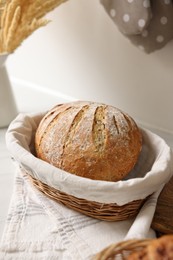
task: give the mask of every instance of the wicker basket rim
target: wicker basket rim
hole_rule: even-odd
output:
[[[84,199],[78,198],[63,192],[57,190],[57,189],[53,188],[42,182],[32,177],[26,173],[23,169],[22,172],[27,179],[40,191],[53,200],[70,208],[86,215],[95,218],[106,221],[119,221],[128,219],[136,216],[140,209],[148,198],[148,196],[146,199],[142,200],[138,200],[130,202],[122,206],[120,206],[115,203],[106,204],[104,203],[100,203],[96,201],[89,201]]]
[[[148,246],[151,241],[156,240],[153,238],[146,238],[142,239],[135,239],[125,240],[120,242],[114,243],[105,248],[98,253],[93,257],[93,260],[109,260],[118,259],[116,258],[117,256],[119,260],[124,260],[126,259],[125,254],[126,256],[129,254],[143,249]]]

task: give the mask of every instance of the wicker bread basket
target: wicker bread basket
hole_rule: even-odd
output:
[[[169,260],[173,259],[173,235],[164,235],[162,236],[157,238],[149,239],[132,239],[113,244],[107,247],[100,252],[94,256],[93,260],[125,260],[130,258],[131,259],[150,259],[155,260],[160,259],[169,259]]]
[[[136,216],[141,207],[144,203],[146,199],[132,201],[124,205],[120,206],[115,203],[105,204],[93,201],[90,201],[76,197],[60,191],[43,183],[37,179],[33,178],[30,174],[29,177],[33,185],[39,189],[42,192],[52,199],[70,208],[88,216],[102,220],[109,221],[119,221],[128,219],[128,218]]]
[[[107,247],[97,254],[93,259],[94,260],[117,260],[115,259],[121,260],[125,260],[129,254],[136,252],[145,248],[146,248],[153,239],[139,239],[141,240],[136,239],[132,239],[132,240],[123,241],[118,243],[113,244]]]
[[[97,181],[92,180],[73,175],[63,171],[39,159],[34,156],[34,143],[33,143],[35,132],[40,121],[44,114],[36,114],[28,115],[20,114],[10,125],[6,135],[6,144],[12,156],[17,162],[25,173],[27,173],[30,177],[32,184],[42,192],[59,203],[63,204],[70,208],[92,217],[103,220],[110,221],[118,221],[127,219],[136,216],[141,207],[149,196],[155,192],[165,183],[171,178],[170,163],[172,154],[170,149],[161,138],[145,130],[142,130],[148,143],[147,145],[143,144],[145,155],[136,166],[135,177],[133,172],[129,174],[129,179],[115,183],[111,182]],[[160,161],[161,161],[162,169],[158,170]],[[150,143],[153,137],[155,142]],[[152,150],[152,154],[148,153]],[[157,142],[157,148],[155,145]]]

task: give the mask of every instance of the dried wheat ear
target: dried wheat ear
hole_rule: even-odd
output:
[[[62,3],[67,0],[28,0],[30,1],[22,0],[7,0],[9,1],[0,0],[0,53],[12,53],[15,49],[19,47],[23,41],[39,28],[46,25],[50,21],[44,18],[47,13],[51,11],[57,7]]]

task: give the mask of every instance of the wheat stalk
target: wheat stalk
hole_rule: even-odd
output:
[[[37,29],[41,27],[41,26],[45,26],[50,21],[39,19],[40,20],[33,19],[33,20],[30,25],[25,25],[25,28],[21,27],[22,28],[18,28],[17,33],[17,37],[14,38],[10,45],[8,45],[7,52],[12,52],[21,44],[21,40],[22,38],[22,42]]]
[[[6,8],[5,12],[6,16],[5,14],[4,19],[2,22],[4,23],[2,24],[3,30],[3,38],[6,39],[7,37],[8,32],[11,26],[11,24],[13,20],[14,15],[20,3],[20,0],[14,0],[10,2],[8,6],[7,4],[7,10]]]
[[[28,37],[36,30],[41,27],[46,25],[49,21],[43,18],[47,13],[51,11],[67,0],[9,0],[3,1],[5,0],[0,0],[0,53],[6,52],[9,53],[13,52],[18,46],[20,46],[23,41]]]
[[[6,41],[5,40],[6,50],[8,50],[8,46],[10,46],[10,43],[13,41],[15,33],[19,24],[19,22],[21,14],[21,7],[19,6],[15,9],[14,14],[12,18],[11,24],[9,26],[9,30],[7,30]]]

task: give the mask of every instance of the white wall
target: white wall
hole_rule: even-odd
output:
[[[98,0],[70,0],[58,8],[48,16],[52,21],[49,25],[38,30],[23,43],[21,47],[17,49],[15,53],[9,57],[7,65],[10,76],[22,81],[25,86],[25,82],[30,82],[41,86],[41,89],[54,91],[77,99],[94,100],[114,105],[122,109],[127,112],[137,120],[157,128],[164,129],[169,132],[173,133],[173,118],[172,114],[173,106],[173,42],[170,42],[166,47],[161,50],[149,55],[142,52],[134,46],[123,36],[118,31],[116,27],[107,15]]]

